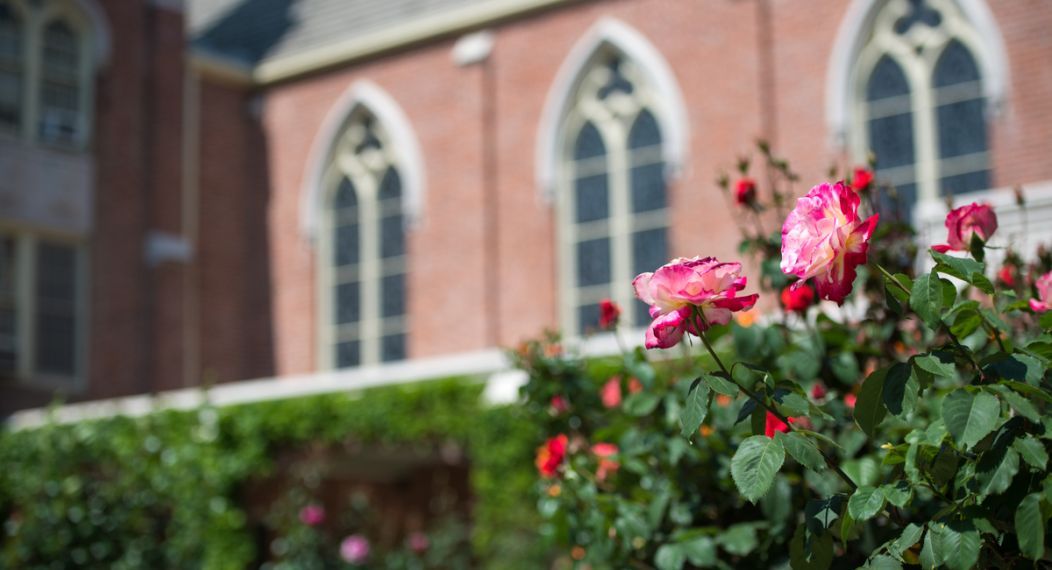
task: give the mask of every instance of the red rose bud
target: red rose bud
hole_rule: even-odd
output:
[[[554,477],[565,458],[568,444],[568,437],[564,434],[560,434],[547,440],[544,445],[538,448],[535,463],[538,470],[542,477],[546,478],[550,478]]]
[[[1016,285],[1016,282],[1012,265],[1006,264],[1001,267],[997,275],[999,280],[1006,286],[1013,289]]]
[[[600,303],[600,312],[599,325],[600,329],[605,330],[612,329],[617,326],[621,312],[620,307],[614,302],[609,299],[603,299]]]
[[[853,190],[860,193],[868,190],[874,179],[874,173],[868,169],[859,167],[854,170],[851,183]]]
[[[851,409],[855,408],[857,401],[857,397],[854,393],[850,393],[845,395],[843,400],[846,406]]]
[[[751,206],[755,204],[757,192],[755,182],[749,178],[743,178],[738,180],[735,186],[735,199],[737,204],[741,206]]]
[[[811,397],[815,400],[820,400],[824,398],[827,394],[827,390],[825,386],[820,382],[816,382],[811,389]]]
[[[566,398],[561,395],[556,395],[551,398],[550,407],[553,415],[560,415],[570,410]]]
[[[781,293],[781,302],[785,310],[793,312],[802,313],[806,311],[814,302],[814,291],[809,285],[803,284],[795,288],[791,285],[784,288]]]

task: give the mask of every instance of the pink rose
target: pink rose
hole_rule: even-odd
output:
[[[610,458],[616,456],[619,451],[618,445],[608,443],[598,443],[592,446],[591,451],[599,459],[596,475],[596,479],[600,482],[604,481],[610,475],[614,474],[619,468],[619,462]]]
[[[1052,306],[1052,271],[1043,275],[1037,279],[1036,284],[1039,299],[1030,299],[1029,303],[1032,310],[1041,313],[1048,311]]]
[[[411,534],[408,539],[408,543],[411,550],[419,554],[425,552],[430,546],[429,540],[427,535],[418,531]]]
[[[359,564],[365,561],[368,557],[370,550],[370,546],[368,540],[362,535],[355,534],[347,537],[341,542],[340,549],[340,555],[342,559],[351,564]]]
[[[854,409],[856,405],[857,401],[857,397],[854,393],[849,393],[844,396],[843,400],[846,406],[850,409]]]
[[[973,235],[977,235],[984,242],[989,239],[998,227],[996,215],[991,207],[985,204],[972,203],[952,210],[946,217],[945,224],[948,231],[947,244],[932,246],[934,250],[941,253],[949,251],[968,251]]]
[[[650,306],[650,315],[654,319],[647,331],[645,344],[647,348],[669,348],[679,343],[686,331],[699,336],[712,325],[729,323],[733,312],[751,308],[756,302],[758,295],[735,296],[746,284],[746,278],[740,276],[741,263],[722,263],[714,258],[676,258],[654,272],[641,273],[633,282],[636,296]],[[703,319],[696,319],[695,309],[702,315]]]
[[[615,328],[618,324],[621,311],[620,307],[614,302],[609,299],[604,299],[600,301],[600,309],[599,328],[602,330],[607,330]]]
[[[600,394],[601,400],[605,408],[614,408],[620,406],[622,399],[621,383],[619,377],[614,377],[606,382],[601,389]]]
[[[315,504],[311,504],[302,508],[299,513],[300,521],[304,524],[310,526],[317,526],[323,523],[325,519],[325,511],[322,506]]]
[[[737,204],[741,206],[753,206],[755,202],[757,192],[755,182],[749,178],[743,178],[738,180],[735,186],[735,199]]]
[[[797,276],[799,280],[792,287],[796,289],[802,287],[807,279],[814,278],[818,296],[841,304],[851,291],[856,274],[856,267],[866,261],[869,240],[878,220],[878,214],[862,221],[858,214],[860,197],[841,182],[832,185],[825,183],[813,187],[806,196],[799,198],[794,209],[787,218],[782,229],[782,255],[781,268],[784,273]]]

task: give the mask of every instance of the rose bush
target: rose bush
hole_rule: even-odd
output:
[[[785,161],[760,144],[769,179],[744,210],[726,176],[720,178],[743,233],[742,251],[755,259],[762,296],[780,297],[785,310],[758,319],[741,317],[758,299],[737,294],[746,286],[741,265],[702,257],[676,260],[635,280],[636,295],[651,308],[652,322],[642,338],[647,349],[673,347],[688,334],[698,339],[693,352],[629,350],[617,359],[585,359],[549,346],[563,344],[554,334],[521,347],[515,356],[530,378],[523,390],[528,408],[549,437],[564,433],[568,443],[556,473],[538,479],[540,512],[548,522],[543,530],[565,549],[567,559],[596,567],[677,569],[687,567],[899,568],[1044,567],[1052,562],[1046,552],[1048,515],[1052,513],[1052,478],[1049,473],[1052,391],[1047,372],[1052,362],[1052,312],[1048,312],[1052,256],[1042,250],[1029,265],[1015,251],[1004,252],[1009,274],[987,265],[984,254],[996,231],[996,212],[977,203],[954,210],[947,218],[947,247],[918,244],[894,189],[880,184],[867,168],[855,169],[850,183],[822,183],[794,202],[787,188],[798,178]],[[568,401],[568,414],[550,415],[548,404],[555,395]],[[783,221],[781,232],[766,234],[760,212]],[[621,399],[622,378],[636,378],[642,389]],[[827,304],[792,296],[812,286]],[[605,395],[611,379],[616,379],[617,402]],[[750,161],[742,159],[738,174],[746,178]]]

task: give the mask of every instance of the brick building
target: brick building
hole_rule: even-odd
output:
[[[377,377],[408,378],[421,373],[499,369],[498,350],[553,325],[580,333],[596,316],[595,302],[608,295],[631,307],[630,278],[679,254],[735,258],[736,232],[727,203],[712,181],[761,136],[792,161],[806,187],[822,179],[831,164],[846,168],[876,151],[881,175],[907,196],[922,231],[939,232],[947,194],[957,201],[985,199],[998,205],[1003,239],[1019,246],[1052,237],[1052,163],[1052,42],[1052,6],[1044,0],[188,0],[0,0],[0,366],[6,410],[47,403],[56,389],[75,399],[93,399],[268,377],[347,385]],[[1006,189],[1027,189],[1029,226]],[[642,313],[628,310],[628,325],[642,325]]]

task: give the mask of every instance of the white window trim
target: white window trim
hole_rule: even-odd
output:
[[[102,12],[94,0],[45,0],[38,8],[30,5],[30,0],[5,0],[21,17],[23,40],[23,50],[21,127],[15,132],[5,127],[0,130],[11,133],[30,143],[65,150],[79,150],[88,146],[94,126],[94,78],[96,70],[109,61],[110,39],[109,30]],[[76,139],[71,144],[53,143],[41,140],[39,135],[40,91],[42,76],[43,33],[46,26],[56,19],[61,19],[73,28],[77,34],[80,45],[78,52],[80,56],[78,86],[80,91],[79,95]]]
[[[560,166],[564,157],[562,141],[566,140],[564,119],[576,104],[575,97],[580,76],[589,66],[597,53],[605,49],[614,49],[636,64],[645,76],[646,84],[660,102],[660,107],[651,109],[657,119],[662,134],[663,152],[667,180],[672,181],[684,172],[689,151],[690,122],[683,96],[671,68],[663,56],[640,32],[618,20],[607,17],[595,23],[573,47],[559,69],[547,96],[538,129],[535,152],[535,171],[541,203],[552,204],[555,198]]]
[[[380,256],[381,216],[379,197],[380,184],[388,168],[392,168],[402,177],[401,150],[391,139],[386,127],[371,109],[359,105],[345,118],[345,128],[354,125],[364,113],[372,116],[378,125],[375,132],[381,142],[382,165],[364,165],[355,154],[346,152],[345,129],[337,139],[322,182],[324,190],[324,212],[320,221],[320,237],[317,241],[319,344],[317,348],[319,368],[323,370],[335,369],[335,347],[341,327],[357,328],[355,339],[359,344],[359,366],[376,365],[382,363],[383,337],[390,334],[408,335],[408,311],[399,317],[382,317],[382,278],[390,273],[389,265],[399,265],[408,282],[407,256],[386,260]],[[354,324],[338,325],[332,322],[336,278],[333,265],[334,245],[331,200],[344,178],[351,180],[356,194],[357,224],[359,233],[358,274],[360,312],[358,321]],[[402,199],[404,215],[404,183],[402,183]]]
[[[870,0],[851,0],[839,27],[827,67],[825,104],[830,146],[835,150],[843,150],[849,143],[847,136],[852,125],[850,116],[854,105],[854,85],[851,81],[860,54],[866,44],[873,21],[885,2]],[[985,0],[956,0],[956,4],[974,32],[974,44],[969,46],[976,60],[983,78],[984,92],[991,115],[1000,115],[1004,111],[1010,95],[1010,67],[1004,40],[996,21]]]
[[[325,176],[338,140],[354,110],[359,107],[364,107],[372,113],[386,132],[391,145],[398,150],[399,173],[402,179],[403,214],[410,228],[418,227],[421,221],[425,198],[425,165],[417,138],[407,117],[395,100],[379,86],[369,80],[360,80],[348,87],[326,115],[312,144],[301,193],[300,218],[301,233],[306,241],[313,242],[318,236],[319,226],[326,207],[326,196]]]
[[[16,369],[15,380],[18,385],[35,389],[60,390],[69,393],[81,393],[86,389],[88,373],[89,295],[90,266],[87,246],[80,237],[32,228],[0,221],[0,235],[14,237],[17,254],[16,279],[15,285],[17,337],[21,344]],[[39,373],[35,369],[36,349],[36,277],[37,245],[42,240],[54,243],[60,243],[75,248],[76,263],[75,334],[74,376]]]
[[[968,16],[954,0],[926,0],[940,13],[942,20],[937,29],[915,26],[908,31],[905,38],[894,31],[893,27],[898,18],[905,15],[907,6],[903,0],[890,0],[876,4],[881,9],[872,11],[868,20],[871,27],[859,33],[863,44],[857,55],[846,83],[851,102],[847,143],[852,160],[857,163],[864,163],[869,151],[868,104],[865,99],[866,85],[875,66],[885,55],[893,59],[903,72],[910,87],[915,154],[913,167],[918,206],[942,200],[939,191],[941,176],[940,170],[947,161],[938,157],[938,127],[935,116],[937,106],[932,79],[935,67],[946,47],[954,41],[960,42],[971,54],[978,67],[985,94],[989,92],[984,57],[984,40],[968,20]],[[924,51],[918,55],[913,49],[913,45],[925,45]]]

